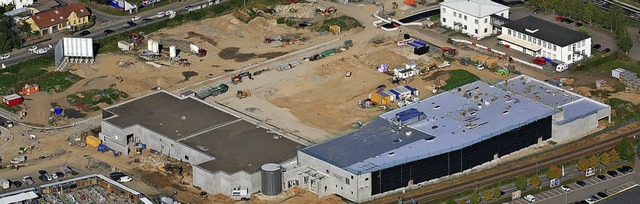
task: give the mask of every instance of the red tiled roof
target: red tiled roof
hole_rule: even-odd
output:
[[[74,4],[69,4],[66,6],[57,8],[43,12],[38,13],[31,16],[32,19],[39,28],[44,28],[63,23],[67,22],[69,17],[72,12],[75,12],[78,17],[82,17],[89,16],[90,14],[87,8],[81,3],[76,3]]]

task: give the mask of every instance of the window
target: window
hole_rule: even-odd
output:
[[[484,21],[486,24],[488,22],[488,18],[485,18]]]
[[[446,18],[442,18],[442,21],[446,23]]]
[[[585,46],[585,41],[587,40],[584,40],[581,42],[582,46]]]
[[[446,13],[446,8],[442,8],[442,13]]]
[[[462,18],[462,14],[459,13],[458,16],[458,18]]]
[[[546,48],[551,49],[552,49],[552,44],[550,43],[548,43],[548,47]]]
[[[455,11],[454,10],[453,15],[455,17],[457,15]]]
[[[369,179],[370,178],[365,178],[365,181],[368,181]]]
[[[478,29],[475,29],[475,33],[478,34]]]
[[[554,53],[552,59],[558,59],[556,57],[556,53],[555,55]]]
[[[507,30],[508,35],[512,35],[512,34],[511,30]]]
[[[351,179],[354,179],[354,176],[352,174]]]
[[[465,14],[464,16],[464,20],[467,20],[467,16]]]
[[[568,59],[569,61],[572,60],[572,55],[570,55],[572,54],[568,55]]]
[[[484,30],[484,33],[488,33],[486,32],[488,31],[486,27]]]
[[[169,145],[172,147],[174,147],[174,145],[172,144]]]
[[[185,160],[189,160],[189,156],[187,155],[184,156]]]
[[[503,17],[504,17],[504,13],[501,13],[500,16]]]
[[[478,24],[479,23],[478,19],[475,19],[475,24]]]
[[[537,44],[537,38],[533,38],[533,44]]]
[[[345,178],[345,183],[348,185],[350,185],[350,181],[349,178]]]
[[[464,30],[467,30],[467,25],[464,25]]]
[[[542,42],[542,40],[538,40],[538,45],[541,46]]]
[[[521,39],[522,39],[522,34],[520,33],[518,33],[518,38]]]
[[[527,41],[530,42],[531,42],[531,37],[529,36],[527,36]]]
[[[547,43],[545,42],[543,42],[543,47],[547,47]]]

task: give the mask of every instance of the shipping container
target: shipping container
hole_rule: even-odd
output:
[[[39,92],[40,91],[39,86],[40,85],[34,84],[30,85],[28,84],[22,88],[22,91],[23,95],[28,95]]]
[[[12,94],[10,95],[4,96],[2,100],[3,104],[4,104],[10,107],[16,106],[22,104],[23,100],[23,98],[17,94]]]
[[[86,139],[86,144],[91,146],[93,147],[97,147],[101,144],[101,140],[99,138],[92,136],[87,136]]]

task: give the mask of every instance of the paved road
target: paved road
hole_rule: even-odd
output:
[[[84,37],[91,37],[94,39],[98,39],[104,37],[103,32],[108,29],[113,30],[117,33],[120,32],[132,29],[133,28],[126,28],[123,26],[126,22],[131,20],[131,16],[115,16],[94,10],[98,23],[93,27],[89,29],[92,33]],[[197,6],[208,3],[207,1],[200,1],[190,0],[192,1],[178,2],[154,9],[139,13],[137,15],[143,18],[150,18],[157,20],[155,16],[158,11],[171,10],[175,10],[178,15],[187,12],[184,8],[186,5]],[[29,53],[27,48],[22,48],[11,52],[11,58],[1,61],[0,62],[7,67],[26,60],[36,58],[39,56]],[[51,40],[40,43],[34,46],[41,47],[55,46],[60,39],[65,36],[63,32],[61,32],[47,36],[53,39]],[[46,54],[53,54],[53,50],[51,50]],[[143,24],[139,20],[137,23],[139,24]],[[67,2],[74,2],[71,0],[67,0]],[[164,18],[169,18],[165,16]]]

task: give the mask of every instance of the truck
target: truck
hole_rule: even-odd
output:
[[[216,87],[212,87],[205,90],[201,92],[197,93],[196,92],[196,97],[197,97],[202,100],[210,96],[216,96],[227,92],[229,88],[229,86],[223,83],[221,83]]]
[[[8,128],[12,128],[14,125],[13,121],[12,121],[9,119],[2,116],[0,116],[0,126],[3,127]]]
[[[24,163],[26,160],[27,159],[26,156],[19,156],[15,158],[14,158],[9,162],[12,164],[17,164]]]
[[[0,187],[3,189],[9,189],[10,187],[11,182],[9,180],[5,179],[0,179]]]
[[[23,180],[23,182],[27,185],[31,185],[35,183],[33,180],[30,176],[24,176],[22,180]]]

